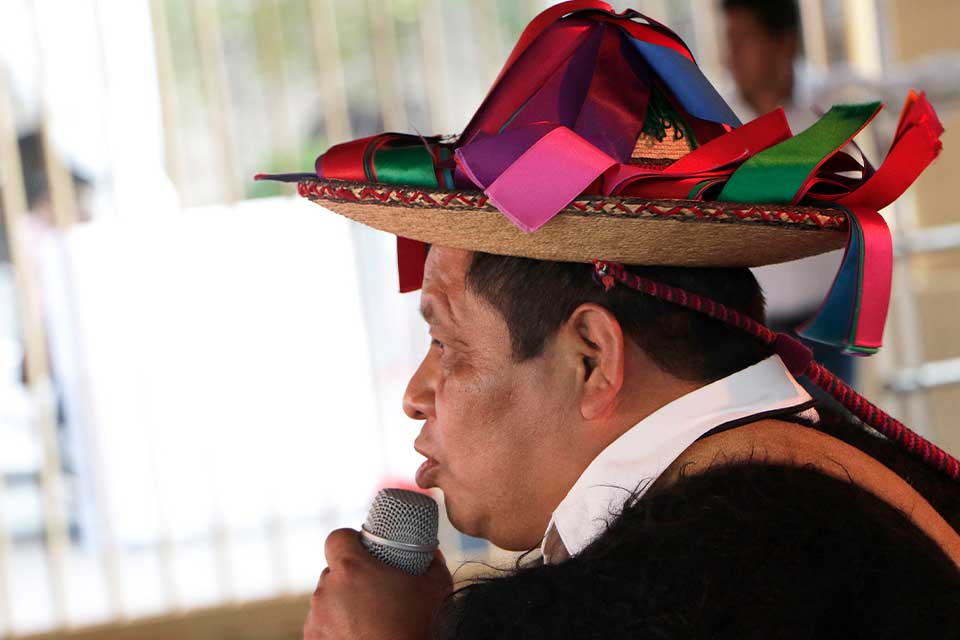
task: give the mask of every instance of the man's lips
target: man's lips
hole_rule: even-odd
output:
[[[436,460],[429,458],[418,468],[415,477],[415,481],[418,487],[422,489],[428,489],[434,487],[434,477],[439,464]]]
[[[429,453],[425,435],[422,430],[414,444],[415,451],[426,458],[415,473],[415,483],[422,489],[428,489],[436,486],[434,478],[439,462]]]

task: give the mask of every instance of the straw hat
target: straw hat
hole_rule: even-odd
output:
[[[299,194],[336,213],[379,230],[435,245],[546,260],[588,262],[598,257],[627,264],[735,267],[749,267],[788,261],[841,248],[847,243],[846,218],[842,210],[804,206],[774,206],[686,200],[655,200],[617,196],[579,196],[536,232],[524,232],[500,212],[485,194],[476,190],[446,190],[339,181],[312,177],[299,180]]]
[[[417,289],[424,251],[410,250],[427,243],[499,254],[562,261],[602,260],[639,265],[752,267],[788,261],[847,247],[843,270],[834,287],[834,317],[857,319],[863,307],[880,333],[889,292],[891,254],[889,231],[877,211],[900,195],[939,152],[942,127],[924,96],[910,93],[886,161],[877,169],[842,150],[882,107],[879,103],[834,106],[816,124],[794,136],[780,108],[743,125],[699,70],[689,49],[672,30],[630,9],[619,14],[601,0],[573,0],[546,9],[528,25],[490,91],[462,133],[449,137],[385,133],[336,145],[318,157],[314,173],[262,175],[256,178],[299,182],[299,193],[329,210],[399,237],[402,290]],[[827,341],[870,350],[879,345],[879,335],[852,341],[840,335],[848,329],[836,323]]]

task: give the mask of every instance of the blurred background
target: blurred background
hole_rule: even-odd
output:
[[[420,459],[411,446],[418,428],[401,410],[401,392],[429,343],[415,294],[397,294],[393,237],[352,224],[296,197],[292,186],[252,182],[254,172],[305,171],[328,145],[383,131],[458,133],[481,101],[525,24],[549,2],[504,0],[4,0],[0,8],[0,638],[297,638],[323,561],[322,540],[336,526],[359,526],[378,486],[409,484]],[[960,400],[960,340],[954,327],[960,292],[960,218],[951,192],[960,166],[960,36],[960,5],[950,0],[801,0],[797,25],[768,28],[733,5],[711,0],[611,2],[618,10],[630,6],[672,26],[687,41],[705,72],[746,120],[772,93],[749,85],[749,58],[793,32],[797,50],[786,58],[790,82],[782,98],[796,132],[835,102],[882,98],[889,107],[858,142],[876,166],[888,147],[907,89],[926,90],[947,128],[942,156],[886,215],[894,233],[897,259],[885,349],[848,374],[874,402],[957,455],[960,451],[954,408]],[[468,558],[503,565],[510,556],[441,525],[441,543],[453,568]],[[729,35],[741,44],[760,38],[745,52],[729,47]],[[782,313],[785,323],[806,312],[802,306]],[[803,296],[786,285],[786,303]]]

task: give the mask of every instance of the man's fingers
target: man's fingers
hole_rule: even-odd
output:
[[[329,567],[335,567],[347,560],[370,558],[360,540],[358,531],[348,528],[334,530],[327,538],[325,544],[325,557]]]
[[[446,563],[445,557],[438,548],[435,553],[434,558],[427,570],[425,576],[430,579],[447,584],[452,583],[452,578]]]
[[[314,593],[318,593],[322,585],[324,579],[330,572],[330,568],[326,566],[321,573],[316,586]]]
[[[428,568],[427,573],[431,573],[439,570],[446,573],[449,573],[447,566],[445,557],[441,550],[437,548],[434,553],[434,556],[432,561]]]

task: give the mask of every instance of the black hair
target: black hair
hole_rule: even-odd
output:
[[[49,196],[49,182],[46,169],[42,135],[38,130],[18,136],[18,148],[25,192],[27,209],[31,211]],[[4,216],[0,215],[0,263],[10,260],[9,238],[4,220]],[[70,173],[76,187],[85,187],[89,185],[91,180],[71,168]],[[0,201],[0,214],[3,212],[3,205]]]
[[[36,131],[21,135],[18,139],[18,145],[21,162],[28,209],[32,209],[49,196],[49,182],[46,168],[42,134]],[[71,168],[70,174],[76,187],[87,187],[91,183],[88,178]]]
[[[456,591],[441,610],[436,626],[437,638],[756,638],[960,638],[960,572],[944,552],[900,511],[848,481],[827,476],[809,468],[772,465],[761,462],[720,466],[630,499],[604,533],[579,554],[557,565],[524,566],[504,577],[480,580]]]
[[[766,32],[771,35],[778,35],[788,32],[798,32],[800,24],[800,14],[797,0],[722,0],[722,7],[724,11],[730,11],[736,9],[742,9],[751,13],[763,27]]]
[[[544,261],[476,252],[465,278],[469,287],[501,313],[510,331],[514,358],[523,361],[541,354],[547,341],[579,305],[589,302],[600,304],[612,312],[627,335],[664,371],[681,379],[708,382],[724,377],[753,364],[770,355],[770,349],[739,330],[698,313],[622,287],[615,287],[608,292],[594,280],[592,264]],[[710,297],[760,322],[764,321],[763,296],[757,281],[748,269],[631,266],[631,272]]]

